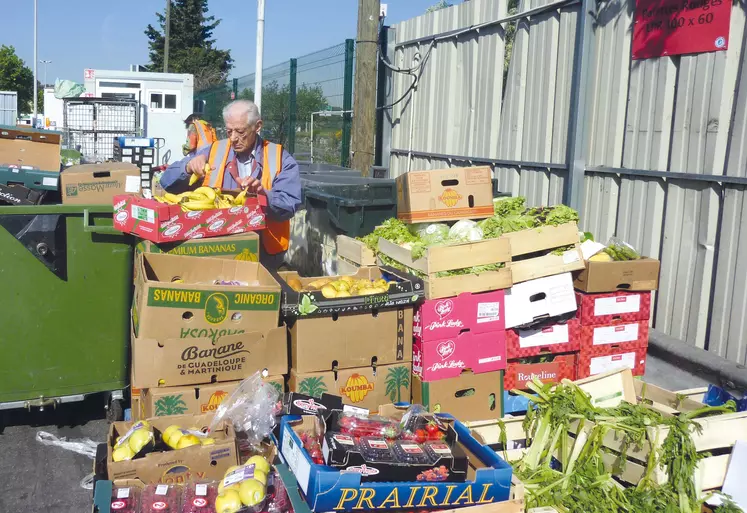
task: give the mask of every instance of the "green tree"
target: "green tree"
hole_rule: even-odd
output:
[[[281,87],[276,80],[263,86],[261,115],[263,122],[263,134],[269,140],[282,145],[286,143],[290,119],[290,88],[289,83]],[[321,87],[302,84],[296,91],[296,120],[297,126],[308,121],[312,113],[326,109],[328,105],[327,100]],[[239,98],[253,100],[255,95],[253,89],[246,88],[239,94]]]
[[[454,5],[450,3],[445,0],[440,0],[439,2],[431,6],[426,9],[426,13],[430,13],[439,10],[453,6]]]
[[[32,113],[33,107],[33,89],[34,81],[33,72],[20,57],[18,57],[13,46],[2,45],[0,48],[0,91],[13,91],[17,92],[18,98],[18,106],[19,114],[27,114]],[[39,113],[43,112],[43,87],[37,80],[38,94],[37,101],[38,105],[37,109]]]
[[[194,88],[198,91],[224,82],[233,66],[233,61],[228,50],[220,50],[214,47],[213,31],[221,22],[213,16],[208,16],[208,0],[172,0],[170,17],[169,62],[168,72],[177,73],[190,73],[194,75]],[[163,70],[164,52],[164,37],[166,18],[165,13],[156,13],[159,28],[148,25],[145,32],[149,42],[151,68],[156,71]]]

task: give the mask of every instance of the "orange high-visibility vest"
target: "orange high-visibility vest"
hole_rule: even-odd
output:
[[[205,173],[203,185],[213,188],[222,188],[225,171],[228,163],[228,157],[230,149],[230,140],[221,140],[212,144],[208,160],[211,170]],[[276,221],[266,218],[266,227],[260,234],[265,251],[269,254],[274,255],[285,251],[289,248],[290,228],[290,221]],[[263,139],[263,170],[261,180],[264,190],[271,190],[274,179],[282,170],[282,146]]]
[[[215,129],[205,121],[201,120],[195,120],[192,124],[195,129],[197,136],[197,143],[194,149],[209,145],[217,141],[217,135]]]

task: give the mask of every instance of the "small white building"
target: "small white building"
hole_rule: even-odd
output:
[[[44,127],[53,130],[62,130],[64,118],[63,117],[64,101],[55,97],[54,92],[54,87],[45,87],[43,99],[44,101]]]
[[[161,138],[165,140],[164,147],[159,149],[159,163],[170,150],[169,164],[183,157],[182,147],[186,140],[186,132],[184,121],[193,111],[193,75],[168,73],[85,69],[84,74],[85,96],[105,98],[135,99],[141,104],[140,121],[142,136],[152,138]]]

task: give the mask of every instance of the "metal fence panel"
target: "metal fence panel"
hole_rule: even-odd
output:
[[[264,69],[262,79],[262,116],[264,125],[262,135],[269,140],[285,145],[301,159],[311,160],[311,114],[315,112],[332,112],[330,116],[314,116],[314,157],[316,161],[339,165],[343,164],[345,140],[351,135],[345,125],[350,120],[339,113],[345,109],[346,96],[352,98],[352,86],[346,91],[345,84],[348,79],[352,85],[353,61],[352,45],[344,43]],[[223,135],[222,109],[234,99],[254,99],[255,74],[249,74],[196,93],[195,98],[204,102],[203,118],[215,126],[219,135]]]
[[[504,59],[504,30],[499,26],[486,26],[479,31],[469,31],[455,38],[435,43],[428,41],[412,44],[402,44],[411,40],[459,29],[486,22],[505,15],[507,3],[497,0],[475,0],[420,16],[397,25],[394,64],[399,69],[410,70],[419,77],[415,90],[410,93],[413,82],[413,74],[397,73],[394,79],[393,98],[403,100],[392,108],[392,147],[397,150],[392,157],[390,168],[391,177],[395,177],[409,169],[431,169],[457,165],[447,160],[435,158],[428,159],[408,158],[407,151],[447,154],[456,153],[481,158],[497,158],[498,153],[503,86],[502,73],[497,73],[496,69],[502,70]],[[418,56],[422,64],[418,67]]]
[[[17,94],[16,92],[0,91],[0,125],[12,126],[16,125],[18,115]]]
[[[588,146],[581,226],[603,242],[613,235],[621,236],[645,254],[661,259],[660,291],[656,294],[652,322],[657,329],[740,363],[747,363],[747,204],[744,183],[722,183],[721,176],[747,178],[747,67],[744,2],[733,3],[728,51],[632,61],[630,55],[635,0],[595,2],[592,58],[587,102]],[[490,47],[501,48],[502,40],[464,38],[435,53],[420,82],[428,87],[418,91],[415,107],[407,100],[394,112],[392,176],[408,170],[474,163],[469,157],[509,161],[492,163],[501,190],[526,196],[530,205],[560,202],[567,169],[555,169],[552,163],[566,163],[570,89],[579,10],[578,3],[518,20],[502,107],[487,92],[480,69],[476,73],[470,59],[476,43],[478,55],[490,55]],[[473,1],[407,21],[396,26],[398,43],[502,16],[490,0]],[[416,50],[423,52],[425,43],[397,47],[398,66],[407,66]],[[399,74],[394,81],[395,98],[402,96],[410,83]],[[490,3],[493,14],[475,17],[459,15],[469,8],[477,12]],[[498,125],[475,122],[477,112],[499,117]],[[519,12],[545,4],[548,0],[522,0]],[[416,106],[424,95],[429,99],[426,110]],[[407,110],[419,110],[414,117]],[[448,158],[428,154],[449,154]]]

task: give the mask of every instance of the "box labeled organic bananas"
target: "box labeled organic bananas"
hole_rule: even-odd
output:
[[[354,275],[327,277],[315,277],[305,278],[294,272],[278,272],[283,294],[282,311],[284,318],[304,318],[312,316],[328,316],[357,313],[374,310],[380,310],[414,305],[424,296],[422,279],[387,266],[368,266],[360,268]]]
[[[166,416],[170,415],[214,413],[223,402],[236,388],[242,381],[227,382],[203,385],[175,387],[153,388],[143,390],[141,399],[144,406],[145,418]],[[275,387],[281,396],[284,392],[284,376],[274,376],[263,378],[263,380]]]
[[[255,332],[264,333],[278,326],[280,305],[281,286],[260,263],[212,258],[199,258],[161,253],[143,253],[138,258],[140,268],[137,276],[133,305],[133,316],[135,335],[139,338],[150,338],[160,341],[170,339],[209,339],[214,342],[220,337],[233,334]]]
[[[292,368],[289,383],[289,390],[310,396],[320,398],[323,392],[341,396],[343,403],[370,410],[376,410],[382,405],[410,401],[411,385],[411,363],[381,365],[339,370],[323,372],[301,373]]]
[[[230,422],[221,422],[209,436],[202,434],[214,419],[212,414],[199,415],[179,415],[149,419],[135,422],[115,422],[110,425],[108,436],[107,471],[109,479],[138,479],[146,484],[183,484],[190,480],[220,480],[230,467],[238,464],[238,453],[234,429]]]
[[[236,234],[259,230],[265,228],[265,211],[267,204],[265,196],[245,196],[243,192],[239,193],[212,189],[208,187],[201,187],[194,191],[180,195],[166,194],[149,199],[138,195],[118,195],[113,198],[114,215],[113,226],[120,231],[133,234],[150,241],[160,243]]]

